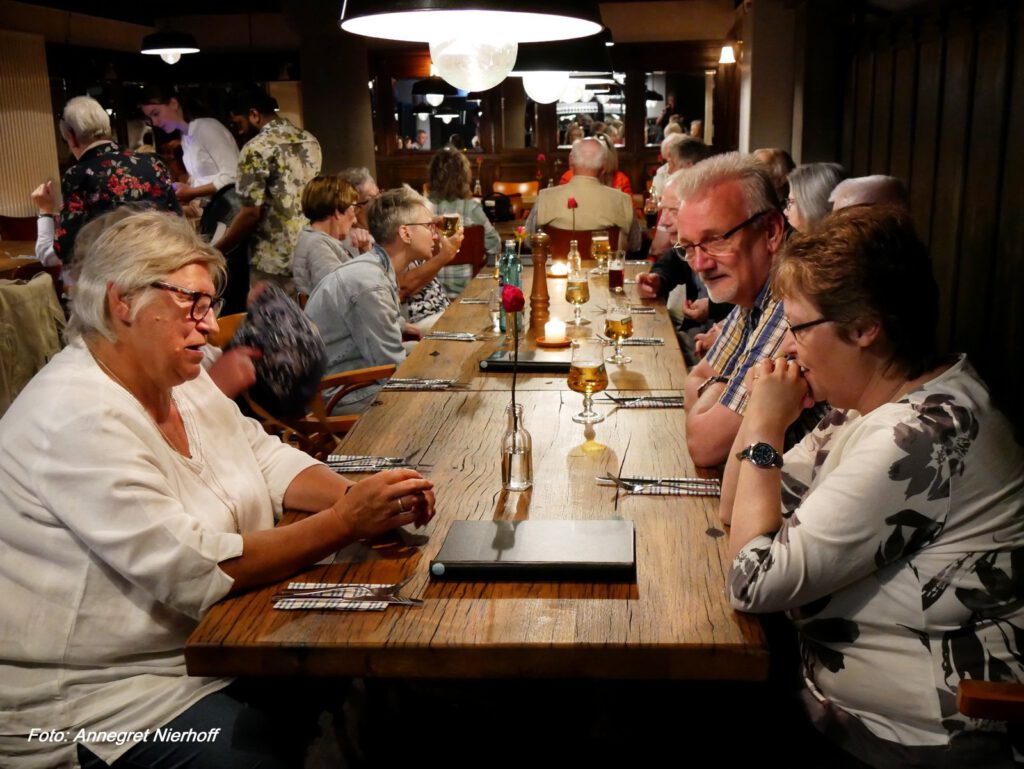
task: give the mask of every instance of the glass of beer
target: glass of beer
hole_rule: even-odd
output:
[[[613,299],[610,303],[607,311],[605,323],[605,335],[615,343],[615,354],[605,360],[619,365],[631,362],[631,358],[622,354],[621,346],[623,341],[633,336],[633,327],[630,307],[625,301]]]
[[[592,255],[597,263],[597,267],[593,270],[593,274],[601,275],[607,273],[607,262],[610,256],[611,250],[608,232],[604,230],[598,230],[593,232],[591,241]]]
[[[574,306],[574,318],[568,323],[577,326],[589,325],[590,321],[581,316],[581,306],[589,301],[590,297],[588,276],[585,270],[574,270],[567,276],[565,300]]]
[[[461,216],[456,213],[448,213],[442,215],[441,231],[443,236],[447,238],[453,236],[459,228]]]
[[[605,417],[593,410],[593,394],[605,390],[608,384],[608,376],[604,362],[602,345],[597,339],[579,340],[573,347],[571,365],[568,377],[568,388],[584,395],[583,411],[572,417],[573,421],[582,424],[591,424],[603,421]]]
[[[609,260],[608,271],[609,290],[614,294],[624,294],[624,277],[625,255],[623,251],[617,251],[613,257]]]

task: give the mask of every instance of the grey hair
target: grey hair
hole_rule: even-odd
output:
[[[401,187],[385,191],[371,202],[367,209],[367,223],[371,234],[378,243],[385,244],[397,239],[399,227],[414,221],[417,214],[417,207],[424,207],[432,216],[434,208],[429,201],[406,184]]]
[[[218,290],[225,283],[226,263],[223,256],[199,236],[184,218],[163,212],[147,211],[133,214],[111,224],[93,241],[81,256],[78,281],[73,290],[72,313],[67,329],[67,340],[99,335],[112,342],[117,340],[107,298],[108,286],[113,285],[124,295],[135,293],[138,298],[131,304],[131,318],[135,317],[155,296],[156,290],[149,288],[151,284],[190,264],[199,264],[207,268]]]
[[[904,210],[909,210],[908,194],[902,180],[896,177],[883,175],[870,175],[870,176],[850,178],[839,182],[829,196],[833,211],[852,206],[865,205],[886,205],[895,206]]]
[[[813,227],[830,211],[829,196],[838,183],[847,176],[845,169],[837,163],[812,163],[799,166],[788,175],[790,194],[794,201],[805,227]]]
[[[779,201],[771,180],[763,167],[755,161],[751,155],[734,152],[730,152],[711,157],[685,170],[676,183],[681,201],[685,202],[701,195],[717,185],[728,182],[736,182],[742,190],[747,216],[752,216],[764,210],[779,209]]]
[[[569,165],[574,168],[600,173],[604,170],[609,150],[603,142],[591,137],[574,141],[569,157]]]
[[[341,170],[338,175],[358,191],[362,191],[362,189],[367,183],[375,181],[367,167],[351,167]]]
[[[65,106],[59,124],[61,135],[68,142],[72,133],[80,144],[86,145],[98,140],[111,138],[111,126],[109,116],[99,102],[88,96],[73,97]]]
[[[678,162],[680,161],[680,155],[679,150],[681,146],[688,139],[682,133],[672,133],[663,138],[660,149],[663,157],[667,162],[670,158]]]

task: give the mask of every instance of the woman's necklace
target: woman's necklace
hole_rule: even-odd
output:
[[[113,370],[100,358],[90,350],[90,353],[95,361],[108,376],[119,385],[137,402],[153,423],[164,440],[175,452],[185,456],[186,454],[177,447],[165,430],[144,405],[135,394]],[[174,404],[173,398],[171,398],[172,408]]]

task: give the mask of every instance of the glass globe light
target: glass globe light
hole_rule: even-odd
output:
[[[536,102],[542,104],[546,104],[556,102],[565,90],[569,80],[569,72],[545,71],[536,71],[534,72],[524,72],[522,80],[524,89],[528,96]]]
[[[425,101],[431,106],[436,107],[441,105],[445,98],[443,94],[435,94],[431,93],[425,95]]]
[[[583,94],[584,88],[581,83],[570,79],[568,84],[560,97],[560,101],[567,103],[576,103],[580,101]]]
[[[485,38],[476,33],[475,35],[444,40],[430,43],[431,58],[439,76],[455,87],[467,91],[481,91],[490,89],[506,78],[514,67],[518,50],[516,42],[495,37]]]

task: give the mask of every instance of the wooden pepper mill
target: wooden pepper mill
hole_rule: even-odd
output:
[[[542,230],[538,230],[530,239],[532,258],[533,280],[530,298],[530,333],[533,338],[538,338],[544,336],[546,323],[550,320],[550,301],[547,284],[546,273],[546,264],[550,250],[550,237]]]

